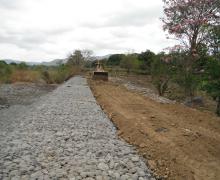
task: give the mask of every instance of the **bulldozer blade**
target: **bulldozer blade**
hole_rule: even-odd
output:
[[[108,72],[94,72],[93,77],[94,80],[99,80],[108,81]]]

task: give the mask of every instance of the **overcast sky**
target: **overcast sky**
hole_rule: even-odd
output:
[[[165,34],[162,29],[162,24],[159,18],[163,16],[163,5],[162,0],[156,0],[152,1],[148,0],[0,0],[0,58],[3,59],[7,58],[28,61],[48,61],[59,58],[65,58],[67,54],[75,49],[90,49],[94,51],[95,55],[104,55],[114,53],[122,53],[130,51],[140,52],[149,49],[155,52],[158,52],[169,46],[173,45],[173,41],[167,40]]]

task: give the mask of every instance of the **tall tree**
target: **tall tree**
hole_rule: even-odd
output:
[[[210,28],[210,31],[207,37],[210,49],[213,56],[211,57],[209,57],[209,59],[206,64],[205,71],[205,78],[203,84],[204,89],[215,99],[217,103],[216,112],[217,115],[220,116],[220,25],[216,26],[214,26]]]
[[[181,44],[185,49],[188,55],[183,63],[183,67],[182,72],[184,72],[183,76],[187,78],[185,78],[183,84],[187,84],[189,90],[187,96],[191,97],[194,95],[195,85],[195,62],[199,59],[198,52],[199,48],[205,43],[207,39],[207,35],[209,32],[209,27],[215,25],[219,25],[220,21],[220,0],[163,0],[164,4],[164,12],[165,16],[162,20],[164,24],[164,30],[169,32],[168,33],[176,39],[180,41]]]
[[[107,65],[115,66],[119,66],[121,61],[125,55],[121,54],[114,54],[110,56],[107,62]]]
[[[144,70],[148,69],[147,68],[149,69],[151,65],[151,64],[153,61],[155,57],[155,56],[154,52],[153,52],[149,50],[144,51],[146,52],[141,52],[138,56],[138,60],[142,61],[141,62],[140,68]]]
[[[162,20],[164,24],[164,30],[166,30],[177,39],[181,41],[187,49],[189,49],[192,54],[194,53],[193,51],[197,50],[198,45],[206,40],[206,34],[209,32],[207,26],[219,24],[220,22],[220,0],[163,0],[164,4],[164,12],[165,16]]]
[[[218,25],[210,27],[210,30],[207,36],[208,44],[209,48],[211,51],[211,52],[215,57],[220,58],[220,25]]]
[[[121,67],[127,69],[127,73],[129,74],[132,69],[137,69],[139,66],[139,62],[136,54],[128,54],[124,56],[123,57],[120,63],[120,65]]]
[[[93,51],[88,49],[84,49],[83,51],[82,49],[82,55],[85,61],[93,61],[95,58],[91,55],[93,55]]]
[[[213,58],[209,60],[206,67],[205,80],[203,83],[203,88],[215,99],[217,103],[216,112],[217,115],[220,116],[220,61],[216,59]]]

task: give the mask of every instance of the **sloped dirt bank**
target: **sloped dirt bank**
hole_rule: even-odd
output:
[[[220,179],[220,118],[217,118],[214,114],[191,109],[179,104],[162,104],[154,101],[137,93],[131,92],[121,85],[110,82],[97,82],[91,81],[90,84],[93,92],[98,102],[114,123],[118,129],[118,134],[129,143],[135,145],[140,153],[145,157],[147,163],[159,178],[164,179],[191,180],[213,180]]]

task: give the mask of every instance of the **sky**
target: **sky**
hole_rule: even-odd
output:
[[[76,49],[89,49],[93,51],[95,55],[99,56],[116,53],[141,52],[149,49],[157,53],[168,47],[174,45],[174,41],[166,39],[166,34],[163,30],[160,18],[163,17],[163,5],[162,0],[156,0],[152,1],[148,0],[0,0],[0,59],[13,59],[25,61],[33,61],[37,62],[46,61],[50,61],[54,59],[64,58]]]

